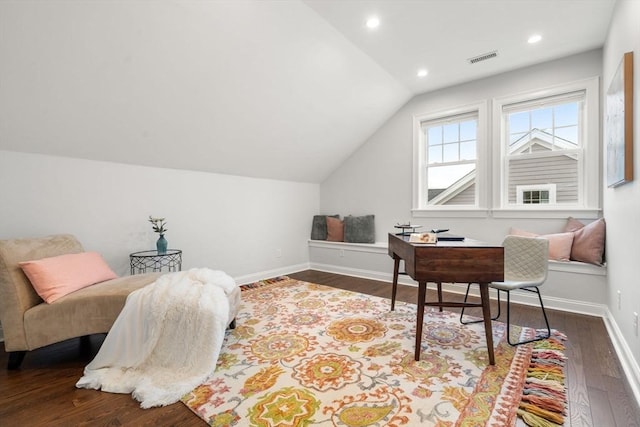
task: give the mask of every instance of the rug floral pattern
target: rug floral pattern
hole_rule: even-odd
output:
[[[432,310],[425,313],[421,360],[416,363],[414,356],[416,308],[414,304],[396,303],[396,311],[390,312],[390,300],[284,278],[279,278],[252,285],[242,290],[242,305],[235,330],[228,330],[215,374],[181,400],[211,426],[411,426],[420,425],[441,427],[490,425],[503,426],[514,425],[526,369],[527,346],[513,348],[504,342],[505,325],[494,321],[495,366],[489,366],[482,323],[461,325],[457,314]]]

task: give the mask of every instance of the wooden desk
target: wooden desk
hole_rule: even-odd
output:
[[[440,241],[436,244],[416,244],[408,242],[408,236],[398,236],[388,233],[388,253],[394,260],[394,269],[391,308],[394,311],[398,280],[400,259],[404,260],[406,273],[419,284],[417,307],[417,319],[415,353],[415,361],[420,360],[423,320],[425,306],[450,307],[482,307],[490,365],[495,365],[488,286],[490,282],[504,280],[504,247],[467,239],[463,241]],[[441,282],[452,283],[479,283],[481,303],[446,302],[442,300]],[[426,302],[427,282],[438,283],[438,302]]]

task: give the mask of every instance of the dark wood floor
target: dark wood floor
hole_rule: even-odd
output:
[[[205,423],[180,402],[166,407],[143,410],[129,395],[110,394],[92,390],[76,389],[74,385],[81,375],[84,367],[93,357],[104,339],[103,335],[94,335],[87,346],[82,346],[79,339],[71,340],[28,353],[19,371],[6,371],[7,355],[3,348],[0,352],[0,426],[201,426]],[[622,427],[640,427],[640,411],[629,389],[602,320],[598,318],[548,310],[549,319],[553,327],[566,333],[569,338],[566,354],[569,359],[568,367],[569,415],[565,426]],[[305,271],[289,275],[293,278],[385,297],[390,295],[389,283],[313,271]],[[540,327],[542,321],[531,307],[518,306],[512,311],[513,323],[526,326]],[[415,302],[418,289],[408,286],[399,286],[398,300]]]

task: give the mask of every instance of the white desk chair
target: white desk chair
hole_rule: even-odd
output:
[[[533,238],[508,235],[502,243],[505,249],[504,276],[504,282],[492,282],[489,286],[497,290],[498,300],[498,314],[491,320],[497,320],[500,316],[500,293],[504,291],[507,295],[507,339],[510,345],[514,346],[548,338],[551,334],[548,320],[539,289],[542,284],[546,281],[548,269],[548,240],[543,238]],[[545,321],[547,332],[543,335],[537,335],[531,339],[511,343],[510,304],[510,292],[514,290],[523,290],[537,294]],[[477,321],[463,321],[464,307],[461,313],[460,321],[464,324],[474,323]],[[468,285],[465,297],[465,303],[468,296],[470,285]]]

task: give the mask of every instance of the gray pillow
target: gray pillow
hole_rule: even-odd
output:
[[[326,219],[327,215],[315,215],[312,222],[311,239],[314,240],[327,240],[327,226]],[[335,218],[339,218],[339,215],[329,215]]]
[[[351,243],[375,243],[375,226],[374,215],[356,216],[351,216],[351,215],[344,218],[344,241]]]

